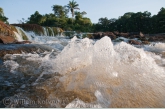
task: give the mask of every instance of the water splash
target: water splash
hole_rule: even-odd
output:
[[[33,86],[41,89],[45,91],[47,99],[52,99],[56,97],[63,98],[68,97],[72,98],[70,102],[65,107],[165,107],[165,84],[164,80],[165,76],[165,72],[164,67],[157,64],[156,59],[161,60],[161,57],[143,50],[135,47],[124,42],[113,45],[111,39],[107,37],[102,38],[102,39],[95,42],[91,40],[86,38],[82,40],[78,39],[75,36],[62,51],[59,55],[52,56],[54,52],[48,53],[43,54],[44,56],[37,54],[24,54],[20,55],[21,59],[18,60],[13,57],[12,61],[13,60],[20,65],[14,69],[14,71],[27,72],[31,75],[39,75],[35,82],[34,81]],[[50,77],[50,79],[43,80],[43,76],[46,74],[53,74],[57,72],[61,75],[59,76],[55,75]],[[62,44],[61,40],[57,39],[52,41],[57,41]],[[22,58],[25,58],[24,62],[22,62]],[[44,40],[45,36],[41,37]],[[28,65],[23,68],[24,65]]]
[[[108,37],[104,37],[93,45],[89,40],[85,39],[80,41],[75,38],[69,43],[67,47],[65,47],[63,51],[59,54],[55,60],[55,66],[62,75],[64,75],[60,80],[64,85],[67,90],[79,90],[84,89],[89,92],[93,93],[97,90],[104,94],[105,99],[112,102],[108,107],[164,107],[165,95],[164,96],[165,85],[164,78],[165,76],[164,69],[156,64],[155,60],[150,56],[147,55],[144,50],[136,48],[124,42],[122,42],[114,46],[111,41]],[[100,83],[100,85],[97,84]]]

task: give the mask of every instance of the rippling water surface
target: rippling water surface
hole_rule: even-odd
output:
[[[79,107],[165,107],[165,58],[165,43],[154,43],[150,45],[136,46],[130,45],[124,42],[117,43],[113,44],[109,37],[104,37],[98,41],[94,41],[86,38],[84,39],[78,39],[75,37],[70,40],[69,39],[53,37],[37,36],[33,38],[33,43],[42,44],[51,48],[53,50],[40,53],[32,52],[34,53],[10,54],[5,55],[1,61],[0,59],[0,84],[1,88],[0,93],[1,107],[64,107],[68,108]]]

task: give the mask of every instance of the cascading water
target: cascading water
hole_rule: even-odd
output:
[[[50,28],[51,32],[52,32],[52,36],[55,36],[52,28]]]
[[[48,33],[46,28],[44,27],[43,26],[44,31],[44,35],[48,36],[48,34],[46,33]]]
[[[22,31],[20,27],[15,27],[17,29],[17,32],[14,31],[15,35],[16,35],[16,38],[18,41],[23,41],[23,38],[22,38]],[[18,32],[18,33],[17,33]]]
[[[45,44],[49,46],[58,49],[56,50],[61,50],[65,47],[63,46],[66,46],[68,42],[68,39],[64,39],[66,38],[61,36],[63,35],[58,35],[63,32],[58,28],[56,27],[42,27],[43,31],[43,35],[41,32],[40,34],[42,35],[38,35],[35,31],[25,31],[21,28],[19,27],[15,27],[17,31],[18,32],[14,31],[14,32],[17,40],[20,41],[28,40],[32,42],[34,44]]]
[[[19,41],[23,41],[22,36],[16,32],[14,30],[14,33],[16,37],[17,40]]]
[[[11,103],[4,106],[8,107],[64,107],[68,108],[79,107],[165,107],[165,84],[164,80],[165,76],[165,59],[162,58],[162,54],[161,55],[153,53],[153,49],[159,49],[163,48],[165,44],[163,43],[159,44],[155,44],[153,47],[149,46],[145,46],[141,48],[137,48],[124,42],[119,42],[114,45],[109,37],[104,37],[96,42],[87,38],[83,39],[78,39],[75,37],[70,40],[62,38],[55,37],[41,36],[36,35],[31,32],[27,32],[34,42],[40,44],[46,44],[52,47],[53,51],[51,52],[46,52],[39,54],[35,53],[33,54],[29,53],[29,54],[24,53],[19,55],[7,55],[4,57],[5,61],[3,63],[6,69],[3,70],[3,73],[0,72],[2,76],[1,80],[4,81],[3,84],[9,87],[15,88],[14,94],[9,96],[13,100],[23,99],[28,102],[23,103],[9,102]],[[5,80],[5,76],[10,74],[10,79]],[[163,53],[163,49],[161,52],[160,49],[158,53]]]
[[[125,38],[119,38],[118,41],[122,40],[126,42],[118,42],[113,43],[110,38],[106,36],[99,40],[95,41],[87,38],[83,39],[78,39],[75,37],[70,40],[60,36],[61,31],[60,28],[50,27],[42,27],[44,31],[24,31],[21,27],[16,27],[17,32],[14,32],[18,41],[29,40],[34,44],[43,45],[47,46],[51,51],[26,53],[22,52],[22,54],[8,54],[3,57],[3,61],[0,59],[0,85],[1,89],[0,100],[0,107],[64,107],[68,108],[81,107],[120,107],[165,107],[165,80],[164,82],[165,74],[165,43],[154,43],[136,48],[136,47],[126,43],[129,41]]]
[[[15,27],[17,31],[14,31],[16,38],[18,41],[29,40],[31,40],[32,41],[35,36],[52,36],[57,37],[58,36],[62,36],[61,32],[62,33],[62,31],[60,31],[60,29],[56,27],[42,27],[44,33],[39,33],[42,35],[37,35],[39,34],[34,31],[25,31],[21,28],[16,26],[17,27]]]

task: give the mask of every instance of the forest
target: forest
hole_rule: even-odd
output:
[[[98,23],[92,23],[92,21],[88,18],[84,16],[88,13],[84,11],[80,11],[79,5],[76,1],[72,0],[68,4],[64,6],[58,5],[54,5],[50,8],[52,8],[52,13],[48,14],[42,15],[37,11],[35,11],[26,21],[23,17],[19,22],[21,24],[37,24],[41,26],[58,27],[62,28],[64,31],[68,31],[87,32],[92,32],[90,33],[99,32],[115,31],[122,32],[141,32],[146,34],[161,33],[165,33],[165,9],[164,7],[160,8],[160,11],[155,15],[151,16],[151,12],[146,11],[134,13],[135,12],[127,12],[123,15],[118,17],[119,18],[106,18],[108,17],[98,19]],[[7,20],[9,19],[4,15],[3,10],[4,9],[0,8],[0,20],[6,23],[10,23]],[[69,11],[71,12],[72,16],[73,17],[69,18]]]

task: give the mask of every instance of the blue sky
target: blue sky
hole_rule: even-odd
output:
[[[149,11],[153,15],[157,14],[161,7],[165,7],[165,0],[75,0],[79,5],[80,10],[81,12],[83,11],[87,12],[87,15],[84,15],[89,18],[90,18],[93,23],[97,23],[99,18],[103,17],[112,18],[117,18],[127,12],[140,12]],[[10,24],[14,23],[18,23],[18,20],[21,20],[23,17],[26,21],[35,11],[39,11],[40,14],[46,14],[53,13],[52,8],[52,6],[56,4],[61,5],[63,6],[68,4],[70,0],[0,0],[0,8],[1,6],[4,10],[5,16],[9,18],[9,20],[8,20]]]

